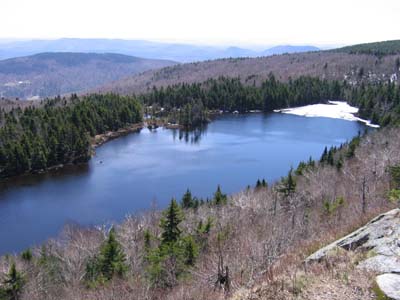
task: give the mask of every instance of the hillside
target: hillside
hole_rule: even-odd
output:
[[[282,299],[278,296],[290,298],[290,294],[296,294],[296,299],[305,300],[315,300],[328,299],[323,296],[329,295],[330,299],[345,299],[349,300],[368,299],[400,299],[400,293],[398,287],[400,283],[400,277],[398,273],[400,266],[398,259],[400,254],[397,243],[400,227],[400,210],[397,208],[376,217],[357,230],[327,246],[320,249],[305,259],[303,266],[299,266],[292,274],[293,277],[283,276],[279,279],[287,284],[287,290],[276,294],[274,299]],[[232,300],[255,300],[272,299],[273,291],[267,282],[252,289],[241,289],[234,295]]]
[[[332,51],[339,52],[354,54],[368,54],[372,55],[379,56],[391,55],[400,54],[400,40],[393,40],[391,41],[386,41],[370,43],[359,44],[340,48],[332,50]]]
[[[286,45],[269,48],[266,46],[264,50],[254,50],[241,47],[227,46],[216,46],[158,42],[142,40],[102,39],[87,39],[65,38],[54,40],[34,40],[7,42],[0,44],[0,59],[10,58],[35,54],[43,52],[83,52],[106,53],[116,53],[152,59],[163,59],[184,62],[202,61],[212,59],[234,57],[252,57],[285,53],[312,51],[320,50],[313,46],[292,46]]]
[[[172,65],[176,62],[161,60],[146,59],[118,54],[72,53],[42,53],[31,56],[9,59],[0,61],[0,97],[13,98],[47,97],[62,94],[83,91],[105,83],[148,70]]]
[[[222,76],[239,77],[250,84],[258,84],[264,80],[272,73],[280,80],[286,81],[290,78],[296,78],[305,75],[331,80],[346,80],[351,84],[362,82],[380,82],[395,81],[400,82],[400,55],[389,55],[379,58],[373,55],[343,53],[327,51],[315,52],[277,55],[275,56],[252,58],[224,59],[195,63],[183,64],[148,72],[108,84],[96,91],[110,91],[127,94],[133,93],[146,92],[154,86],[163,87],[183,82],[188,83],[203,82],[211,78],[217,78]]]
[[[187,192],[179,206],[175,201],[162,213],[154,209],[140,215],[128,216],[124,222],[110,230],[107,226],[89,228],[67,227],[60,238],[50,241],[41,247],[26,251],[21,255],[0,257],[0,269],[6,279],[0,283],[0,294],[12,291],[19,294],[21,299],[226,299],[231,295],[236,299],[327,299],[370,299],[374,294],[368,274],[360,273],[353,267],[361,259],[348,255],[338,255],[324,263],[304,269],[302,262],[305,258],[323,245],[349,233],[378,214],[395,207],[387,198],[388,188],[400,188],[399,176],[393,176],[399,169],[399,132],[397,128],[385,128],[354,140],[333,153],[332,164],[328,161],[309,161],[275,184],[250,187],[235,195],[227,196],[218,188],[211,201],[200,203]],[[246,288],[254,286],[251,297],[237,294]],[[18,285],[10,287],[7,278],[14,278]],[[328,292],[330,298],[320,298]],[[256,283],[263,283],[262,287],[258,288]]]

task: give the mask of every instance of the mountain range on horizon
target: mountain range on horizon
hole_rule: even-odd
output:
[[[0,97],[8,98],[33,99],[43,98],[68,93],[79,92],[116,80],[123,78],[129,75],[131,76],[148,70],[161,68],[176,64],[176,62],[168,60],[153,59],[149,59],[112,53],[76,53],[66,52],[56,53],[46,52],[29,56],[0,60]]]
[[[0,44],[0,60],[12,58],[32,55],[45,52],[68,52],[91,53],[114,53],[127,55],[150,59],[159,59],[170,60],[183,63],[188,62],[200,61],[223,58],[252,57],[265,56],[278,54],[315,51],[321,50],[313,45],[278,45],[261,50],[232,46],[215,46],[175,43],[170,43],[156,42],[144,40],[101,39],[90,39],[64,38],[55,40],[37,40],[5,41]]]
[[[222,76],[237,77],[255,84],[259,84],[268,77],[271,72],[280,80],[286,81],[301,76],[311,76],[329,80],[345,80],[351,84],[363,82],[398,82],[400,75],[400,40],[387,41],[349,46],[325,51],[314,51],[312,47],[306,46],[300,49],[299,46],[278,46],[259,52],[256,56],[253,51],[237,47],[230,47],[223,50],[223,58],[184,63],[174,60],[143,58],[144,54],[136,56],[114,53],[101,53],[110,51],[122,52],[129,48],[123,47],[112,49],[105,44],[90,45],[93,40],[80,43],[80,40],[64,40],[63,52],[51,52],[57,50],[53,42],[45,47],[42,41],[33,41],[37,46],[30,49],[47,51],[32,55],[0,60],[0,97],[10,99],[37,99],[73,93],[100,92],[109,92],[127,94],[147,92],[151,87],[162,87],[183,83],[197,83]],[[156,55],[161,48],[159,44],[154,45],[144,41],[141,50],[148,49],[148,56]],[[196,52],[190,45],[185,45],[186,53],[180,47],[181,55],[185,54],[187,58],[202,55],[206,52]],[[20,52],[27,47],[25,43],[13,49]],[[10,51],[10,45],[2,43],[0,49]],[[175,48],[170,45],[169,52],[164,52],[165,57],[180,45]],[[83,52],[73,52],[78,49]],[[127,41],[119,41],[123,44]]]

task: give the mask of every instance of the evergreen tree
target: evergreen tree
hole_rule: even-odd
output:
[[[343,166],[343,158],[341,154],[338,160],[337,159],[336,166],[337,170],[340,170]]]
[[[191,236],[189,236],[184,239],[184,254],[185,262],[184,260],[185,265],[189,266],[193,266],[195,263],[196,258],[198,255],[198,247],[194,240]]]
[[[163,231],[161,237],[161,243],[163,244],[176,243],[180,237],[181,231],[179,225],[183,220],[183,215],[181,210],[174,197],[171,201],[169,206],[165,212],[164,210],[163,217],[160,222],[160,226]]]
[[[3,294],[5,295],[5,299],[14,300],[15,300],[19,299],[19,295],[21,291],[24,281],[23,277],[21,273],[17,271],[16,266],[14,262],[12,262],[8,273],[5,278],[3,282]]]
[[[149,230],[147,228],[144,233],[144,244],[145,252],[148,252],[151,248],[151,234]]]
[[[115,229],[111,227],[107,240],[103,244],[100,249],[100,253],[98,259],[98,265],[100,274],[107,280],[112,279],[114,275],[123,276],[127,270],[127,266],[125,263],[126,258],[124,253],[120,244],[116,239],[115,233]]]
[[[261,182],[258,178],[256,184],[256,189],[257,189],[261,188],[262,184],[261,186]]]
[[[161,287],[171,287],[176,285],[181,275],[184,274],[189,266],[193,266],[198,255],[198,245],[191,236],[182,237],[182,233],[179,226],[183,219],[183,214],[180,207],[177,203],[175,199],[172,199],[170,205],[164,212],[160,224],[162,230],[161,237],[161,241],[158,247],[150,250],[147,256],[148,265],[147,270],[150,281],[154,286]]]
[[[222,193],[220,186],[219,184],[216,191],[214,194],[214,198],[213,200],[214,204],[219,205],[223,205],[227,203],[227,195]]]
[[[327,147],[325,147],[322,155],[320,159],[320,161],[321,163],[326,162],[328,155],[328,151]]]
[[[261,187],[267,188],[268,186],[268,185],[265,179],[263,179],[261,185],[263,186]]]
[[[315,166],[315,162],[310,155],[307,165],[310,167],[314,167]]]
[[[280,192],[284,194],[285,197],[287,197],[294,193],[296,188],[296,182],[294,177],[293,176],[293,169],[291,168],[289,172],[287,177],[282,179],[282,186],[279,190]]]
[[[31,261],[33,256],[31,251],[32,250],[28,249],[24,251],[23,251],[21,255],[21,258],[26,261]]]
[[[292,175],[293,171],[291,168],[288,174],[287,181],[287,190],[288,194],[290,194],[294,192],[296,188],[296,182]]]
[[[189,189],[187,189],[187,190],[183,196],[182,201],[182,208],[184,208],[184,209],[193,207],[193,202],[192,195]]]
[[[326,160],[328,164],[332,166],[334,165],[333,150],[334,149],[330,149],[328,153],[327,159]]]

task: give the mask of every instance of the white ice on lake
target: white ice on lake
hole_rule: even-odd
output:
[[[358,112],[358,108],[351,106],[346,102],[338,101],[329,101],[329,104],[316,104],[299,107],[285,109],[275,110],[273,111],[276,112],[308,117],[323,117],[341,119],[351,121],[358,121],[362,122],[371,127],[378,128],[380,125],[372,124],[370,120],[365,120],[355,116]]]

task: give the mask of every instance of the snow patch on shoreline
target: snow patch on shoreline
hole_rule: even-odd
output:
[[[273,111],[283,113],[290,114],[307,117],[323,117],[341,119],[351,121],[357,121],[365,123],[368,126],[376,128],[379,128],[379,125],[373,124],[369,120],[365,120],[355,116],[354,114],[358,113],[358,108],[350,106],[347,102],[337,101],[329,101],[329,104],[317,104],[304,106],[300,107],[276,110]]]

